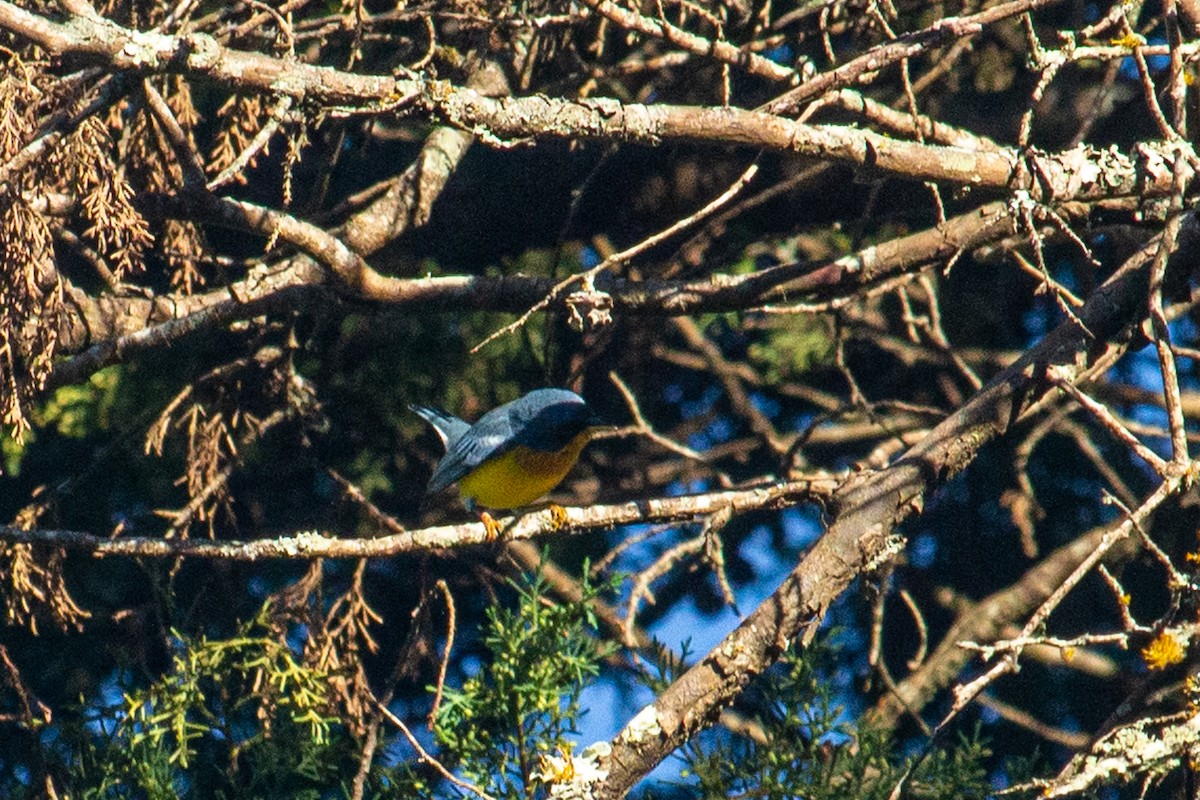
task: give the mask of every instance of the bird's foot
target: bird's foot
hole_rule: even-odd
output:
[[[502,529],[500,525],[488,512],[485,511],[480,513],[480,518],[485,527],[485,541],[489,543],[495,542],[499,539]]]
[[[557,531],[566,527],[569,523],[569,516],[567,510],[563,507],[555,503],[550,503],[548,509],[551,520],[552,530]]]

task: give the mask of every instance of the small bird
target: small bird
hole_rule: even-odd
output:
[[[605,426],[579,395],[564,389],[538,389],[488,412],[472,425],[439,409],[415,405],[409,407],[433,427],[445,446],[446,452],[429,479],[427,494],[434,494],[457,482],[460,496],[468,511],[475,514],[479,506],[494,509],[510,509],[530,504],[556,487],[575,464],[583,448],[595,432]],[[485,511],[481,516],[491,539],[499,533],[497,523]]]

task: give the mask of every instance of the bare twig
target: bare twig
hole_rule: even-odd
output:
[[[456,609],[453,597],[445,580],[439,579],[436,584],[436,588],[442,593],[446,606],[447,614],[446,635],[443,656],[441,661],[435,686],[435,693],[428,719],[429,730],[433,729],[440,706],[447,672],[454,643],[456,628]]]
[[[1060,388],[1088,411],[1111,433],[1145,461],[1161,475],[1166,473],[1168,464],[1152,450],[1137,439],[1109,410],[1076,387],[1066,379],[1061,369],[1053,366],[1048,372],[1049,377],[1056,381]]]
[[[446,780],[461,789],[477,796],[484,800],[494,800],[496,799],[473,784],[457,777],[425,750],[403,721],[397,717],[385,706],[375,700],[375,706],[382,716],[398,728],[416,752],[420,760],[430,766]]]
[[[738,47],[723,40],[710,40],[683,30],[671,24],[661,15],[655,20],[620,6],[610,0],[583,0],[584,4],[614,23],[624,28],[662,39],[695,55],[715,58],[725,64],[739,67],[750,74],[776,81],[799,82],[799,77],[795,71],[756,54],[748,49]]]
[[[206,183],[206,189],[211,192],[215,192],[232,182],[240,179],[242,171],[262,152],[285,119],[293,104],[293,98],[285,96],[277,100],[271,110],[268,118],[248,145],[240,151],[230,164],[215,177]]]
[[[774,114],[790,114],[802,104],[829,91],[851,85],[867,74],[876,72],[888,65],[917,56],[931,49],[952,41],[960,41],[979,33],[987,25],[1055,3],[1058,0],[1015,0],[995,5],[975,14],[962,17],[945,17],[919,32],[904,35],[877,46],[837,68],[821,74],[780,96],[766,105],[765,109]]]
[[[627,262],[642,253],[656,246],[714,213],[739,193],[757,175],[758,165],[754,161],[727,190],[695,213],[677,221],[663,230],[622,251],[606,257],[601,263],[580,274],[573,275],[557,283],[544,298],[521,315],[518,319],[490,334],[469,352],[476,353],[492,341],[522,327],[534,313],[543,309],[569,287],[577,283],[581,284],[584,291],[594,291],[594,282],[597,275],[616,266]]]
[[[1149,317],[1154,334],[1154,339],[1163,385],[1163,394],[1171,432],[1172,460],[1176,463],[1183,464],[1189,461],[1187,437],[1177,370],[1174,355],[1170,345],[1170,333],[1163,305],[1163,284],[1168,258],[1177,246],[1183,220],[1182,213],[1183,196],[1188,180],[1183,153],[1176,156],[1173,172],[1177,191],[1171,199],[1175,210],[1164,228],[1160,245],[1152,264],[1149,292]]]

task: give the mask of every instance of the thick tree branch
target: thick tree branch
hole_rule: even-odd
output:
[[[432,117],[479,135],[485,142],[506,143],[534,138],[593,139],[651,144],[667,141],[743,146],[798,154],[915,180],[934,181],[1005,191],[1021,187],[1042,200],[1095,199],[1128,195],[1161,196],[1171,191],[1175,151],[1182,149],[1195,161],[1190,145],[1182,142],[1144,144],[1136,156],[1084,147],[1053,155],[1037,155],[1027,169],[1015,149],[982,152],[895,139],[867,130],[843,126],[808,125],[768,113],[732,108],[626,104],[610,99],[561,100],[546,97],[496,98],[444,82],[359,75],[225,47],[208,35],[197,33],[179,36],[133,31],[106,21],[75,17],[64,23],[55,23],[0,1],[0,26],[61,56],[78,55],[116,69],[147,73],[173,72],[223,83],[231,89],[290,96],[308,102],[351,105],[356,113],[384,113],[410,104]]]
[[[52,21],[9,2],[0,2],[0,27],[35,43],[50,53],[59,56],[74,56],[118,70],[146,74],[172,72],[207,78],[246,89],[335,104],[353,104],[391,99],[393,90],[406,84],[385,76],[366,76],[224,47],[209,34],[193,33],[179,36],[131,30],[101,17],[74,16],[61,23]]]
[[[146,328],[201,314],[213,325],[262,313],[260,304],[279,293],[326,285],[353,299],[366,299],[418,313],[438,313],[451,310],[488,310],[521,313],[542,300],[556,286],[552,279],[517,275],[496,278],[468,276],[401,278],[380,275],[337,238],[290,215],[244,202],[212,198],[159,198],[158,211],[265,234],[274,230],[310,257],[293,259],[274,269],[258,269],[246,278],[212,292],[154,297],[71,294],[76,313],[65,318],[59,334],[59,352],[76,352],[87,346],[112,347],[111,341],[138,334]],[[712,311],[744,310],[774,304],[826,302],[850,297],[860,291],[949,260],[959,254],[1017,233],[1016,223],[1002,203],[992,203],[949,220],[943,225],[897,238],[821,264],[793,263],[739,275],[714,274],[702,280],[629,282],[600,276],[596,287],[611,296],[615,309],[628,313],[673,316]],[[570,298],[560,298],[546,305],[549,311],[564,311]],[[1085,216],[1086,206],[1070,209]],[[224,309],[217,315],[209,310],[218,306]]]
[[[1157,247],[1157,239],[1128,260],[1086,303],[1076,319],[1064,322],[1011,366],[1000,373],[967,403],[887,469],[855,476],[835,493],[831,526],[778,589],[717,646],[643,710],[611,741],[607,779],[595,787],[598,798],[620,798],[669,754],[715,720],[718,713],[755,677],[773,664],[798,637],[805,645],[815,634],[826,610],[854,579],[893,554],[900,543],[895,526],[921,509],[929,493],[966,468],[984,445],[1002,435],[1024,410],[1054,389],[1045,372],[1053,365],[1076,381],[1084,378],[1093,364],[1103,360],[1109,348],[1124,349],[1130,328],[1145,319],[1150,264]],[[1195,241],[1180,249],[1194,258]]]

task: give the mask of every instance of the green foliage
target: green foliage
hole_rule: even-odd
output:
[[[250,636],[248,628],[244,635],[227,640],[209,640],[205,638],[185,643],[183,652],[175,656],[172,670],[148,689],[132,693],[126,699],[129,720],[132,726],[131,745],[136,747],[148,740],[157,745],[164,740],[174,741],[170,759],[185,768],[189,766],[193,741],[208,734],[220,719],[221,711],[210,707],[207,701],[215,689],[237,680],[253,683],[261,694],[241,697],[236,704],[257,703],[262,711],[271,705],[275,711],[288,713],[294,723],[308,725],[313,740],[321,744],[327,740],[331,721],[322,717],[318,711],[327,704],[325,675],[299,663],[287,646],[268,636]]]
[[[491,660],[459,689],[447,689],[436,720],[435,734],[440,745],[459,760],[462,773],[495,797],[527,798],[542,757],[571,749],[567,737],[580,717],[579,696],[586,682],[595,677],[606,651],[589,633],[596,625],[589,603],[602,589],[584,582],[583,599],[570,603],[546,603],[547,586],[539,575],[514,586],[519,594],[516,610],[493,606],[487,610],[484,639]]]
[[[800,653],[792,652],[762,680],[761,695],[769,711],[759,716],[765,741],[744,737],[723,738],[716,745],[694,742],[684,751],[688,766],[684,776],[694,777],[704,797],[751,796],[768,800],[802,797],[806,800],[850,800],[854,798],[885,800],[909,771],[906,786],[920,798],[984,798],[990,790],[983,762],[991,754],[977,736],[962,737],[954,747],[938,747],[925,757],[895,758],[895,743],[885,733],[855,728],[846,721],[831,681],[820,665],[832,655],[828,644],[817,643]]]
[[[118,365],[93,373],[86,382],[59,387],[33,414],[35,431],[53,427],[62,437],[83,438],[110,429],[119,389],[125,370]],[[36,433],[29,430],[21,440],[14,439],[6,429],[0,436],[0,455],[3,459],[3,469],[8,475],[20,474],[21,461],[29,444],[36,438]]]
[[[749,359],[758,367],[769,382],[773,383],[791,380],[806,373],[812,368],[830,362],[834,348],[834,342],[825,326],[807,317],[797,317],[782,325],[773,325],[765,331],[762,339],[751,344],[748,349]]]
[[[126,693],[123,708],[114,715],[115,723],[97,721],[89,727],[108,731],[98,736],[82,727],[73,732],[79,755],[73,770],[73,796],[95,800],[126,797],[165,798],[192,797],[318,797],[353,765],[354,747],[343,729],[329,715],[331,692],[327,675],[300,662],[290,648],[267,629],[265,608],[260,618],[244,626],[237,636],[224,640],[180,638],[171,669],[152,685]]]
[[[39,427],[53,426],[63,435],[77,438],[110,428],[112,411],[123,369],[117,365],[94,373],[88,379],[86,383],[64,386],[54,392],[41,409]]]
[[[2,461],[4,473],[10,475],[19,475],[21,459],[24,453],[29,434],[25,436],[23,440],[18,440],[6,431],[0,434],[0,457]]]

